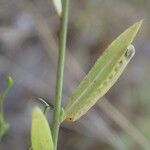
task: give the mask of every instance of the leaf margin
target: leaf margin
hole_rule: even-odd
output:
[[[95,64],[89,72],[84,78],[79,85],[73,92],[73,93],[70,97],[69,102],[65,107],[65,114],[62,120],[61,121],[62,123],[65,119],[66,120],[68,121],[67,117],[70,117],[66,115],[70,114],[69,113],[69,109],[71,112],[74,108],[73,104],[74,106],[75,104],[73,103],[78,103],[79,106],[81,102],[80,101],[78,102],[74,101],[74,97],[75,98],[79,97],[80,94],[84,88],[87,88],[81,85],[84,84],[85,80],[87,79],[89,75],[93,70],[93,69],[96,65],[97,63],[103,55],[108,55],[106,54],[109,49],[114,49],[116,44],[118,44],[118,49],[120,45],[120,43],[123,43],[124,47],[124,49],[128,47],[133,41],[143,22],[143,20],[140,21],[134,24],[128,28],[113,41],[104,52],[98,59]],[[76,120],[80,118],[82,115],[78,118],[74,119],[70,120],[71,122]],[[93,105],[87,110],[87,111],[83,113],[83,112],[81,113],[85,114]],[[76,114],[78,111],[80,110],[76,110]],[[75,92],[78,91],[80,92]],[[128,40],[127,38],[128,36]],[[125,43],[124,41],[125,39]],[[81,92],[80,90],[81,88]]]

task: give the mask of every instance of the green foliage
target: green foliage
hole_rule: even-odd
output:
[[[134,47],[130,45],[134,39],[143,21],[140,21],[130,27],[126,30],[115,40],[111,43],[102,55],[97,61],[91,70],[75,90],[71,96],[69,100],[69,102],[65,108],[65,114],[62,120],[73,121],[77,120],[78,119],[88,111],[98,100],[100,98],[110,89],[120,76],[130,60],[133,56],[135,52],[135,51]]]
[[[45,100],[39,97],[39,99],[45,106],[44,114],[39,108],[35,108],[33,112],[32,125],[31,137],[32,149],[35,150],[57,150],[57,145],[60,123],[63,121],[74,121],[78,119],[88,111],[98,100],[100,98],[106,94],[109,89],[110,89],[120,76],[124,70],[127,65],[135,54],[135,49],[133,45],[131,45],[143,21],[138,22],[130,27],[126,30],[115,40],[111,43],[89,72],[70,97],[69,101],[64,110],[61,106],[62,92],[63,79],[64,65],[66,45],[67,31],[68,18],[69,4],[69,0],[53,0],[54,5],[60,17],[60,26],[59,47],[59,51],[58,62],[56,83],[55,102],[54,107]],[[52,130],[52,135],[47,121],[44,115],[49,109],[51,107],[54,111],[53,115]]]
[[[2,137],[6,132],[9,128],[9,124],[5,121],[4,116],[3,107],[3,103],[5,99],[5,98],[7,95],[10,89],[14,84],[14,82],[12,78],[10,77],[12,76],[6,76],[5,81],[6,79],[7,86],[3,93],[0,95],[0,140]]]
[[[50,129],[47,121],[44,115],[40,109],[36,107],[33,111],[32,124],[31,138],[32,148],[34,150],[53,150],[54,146],[53,148],[53,143]]]
[[[9,128],[9,124],[5,121],[3,116],[0,114],[0,139],[4,136]]]

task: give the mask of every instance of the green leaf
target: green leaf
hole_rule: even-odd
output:
[[[32,149],[35,150],[53,150],[54,146],[53,148],[53,143],[50,129],[47,121],[44,115],[40,109],[36,107],[33,111],[32,123],[31,136]]]
[[[57,12],[60,17],[62,13],[62,4],[61,0],[53,0],[54,5]]]
[[[95,64],[90,71],[75,90],[71,96],[70,97],[69,102],[65,108],[65,114],[62,120],[60,121],[74,121],[78,119],[83,115],[110,89],[120,76],[128,63],[134,55],[135,51],[133,46],[128,46],[131,44],[135,37],[143,21],[141,20],[142,21],[138,22],[130,27],[121,34],[117,39],[112,42],[104,52],[101,57],[97,60]]]

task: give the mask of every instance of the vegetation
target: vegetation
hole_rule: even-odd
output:
[[[134,24],[128,28],[121,34],[107,47],[102,55],[98,58],[96,62],[91,69],[73,92],[68,98],[68,102],[64,108],[62,105],[62,96],[63,86],[64,72],[66,49],[68,25],[69,11],[69,0],[53,0],[53,3],[59,18],[60,22],[58,42],[58,54],[57,73],[56,80],[55,97],[54,104],[50,104],[46,99],[40,98],[38,99],[44,104],[44,108],[43,112],[40,108],[36,107],[33,110],[32,118],[31,135],[31,142],[28,148],[30,150],[58,150],[58,144],[59,130],[62,123],[65,122],[65,123],[77,121],[84,115],[96,104],[99,99],[103,97],[116,82],[123,72],[128,64],[132,59],[135,53],[135,49],[132,44],[144,20],[142,20]],[[5,90],[1,93],[0,98],[0,140],[4,136],[9,128],[9,125],[5,119],[3,110],[4,108],[3,104],[6,97],[9,91],[15,83],[11,77],[12,76],[7,76],[6,79],[7,86]],[[54,113],[52,114],[53,118],[49,124],[47,117],[50,109]],[[144,147],[147,149],[147,146]]]
[[[117,80],[133,56],[134,56],[135,50],[133,45],[130,45],[134,39],[140,27],[141,27],[142,21],[138,22],[130,27],[111,43],[102,55],[97,61],[91,70],[81,82],[77,88],[70,97],[70,99],[67,105],[63,111],[61,104],[62,95],[63,77],[64,68],[65,54],[66,47],[67,29],[68,20],[69,0],[62,0],[62,14],[59,10],[61,1],[54,3],[60,17],[60,25],[59,48],[58,67],[57,72],[56,89],[55,100],[53,118],[52,131],[52,135],[50,135],[51,131],[45,131],[51,129],[47,127],[47,122],[43,115],[38,111],[34,111],[33,115],[32,126],[32,140],[33,150],[43,149],[46,150],[53,150],[53,144],[54,146],[54,150],[57,150],[57,146],[58,140],[59,129],[61,122],[66,121],[75,121],[83,115],[108,91]],[[53,143],[51,138],[51,137],[53,137]],[[42,133],[41,129],[44,129]],[[43,122],[40,124],[41,120]],[[49,141],[51,142],[44,142]]]

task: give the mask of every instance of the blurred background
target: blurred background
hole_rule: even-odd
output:
[[[128,27],[141,19],[145,19],[144,23],[134,42],[136,50],[136,55],[118,81],[111,89],[102,100],[97,103],[88,113],[75,123],[63,124],[61,128],[59,140],[59,150],[150,150],[150,106],[150,41],[150,1],[148,0],[94,0],[76,0],[71,2],[69,20],[68,38],[65,71],[63,94],[63,107],[67,103],[68,97],[77,86],[107,46],[122,32]],[[26,150],[30,142],[30,138],[31,116],[33,107],[38,105],[43,108],[36,98],[41,97],[48,99],[52,103],[54,103],[55,80],[57,63],[58,46],[57,45],[58,41],[59,19],[52,4],[52,0],[0,0],[0,89],[1,93],[5,88],[4,76],[10,74],[14,80],[15,84],[4,102],[5,118],[10,124],[10,130],[0,143],[0,150]],[[52,111],[50,111],[48,118],[51,120]]]

